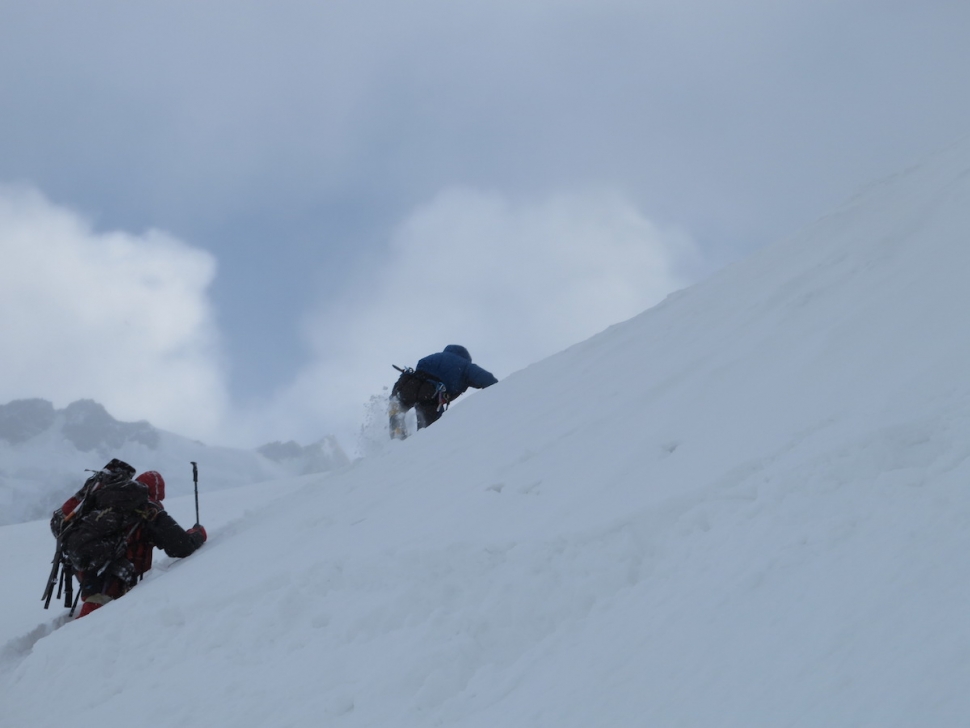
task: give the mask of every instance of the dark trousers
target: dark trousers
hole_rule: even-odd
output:
[[[441,417],[443,408],[439,399],[439,381],[423,372],[406,370],[401,375],[392,390],[389,410],[390,418],[391,437],[403,439],[406,435],[404,428],[404,416],[412,407],[416,410],[418,430],[427,427]]]

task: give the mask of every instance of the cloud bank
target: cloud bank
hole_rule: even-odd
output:
[[[367,398],[395,381],[392,365],[413,366],[419,358],[454,342],[467,346],[477,362],[501,378],[644,310],[687,283],[687,269],[695,260],[694,244],[684,231],[656,225],[641,214],[624,196],[613,192],[558,194],[540,200],[514,201],[502,195],[470,189],[448,189],[412,213],[396,229],[380,261],[357,275],[340,295],[330,298],[304,322],[304,333],[314,353],[313,361],[263,415],[266,422],[306,429],[325,419],[341,434],[358,425]]]
[[[155,229],[138,235],[121,232],[99,232],[79,214],[54,204],[33,189],[0,187],[0,358],[3,362],[3,375],[0,379],[0,401],[32,396],[51,399],[60,407],[78,398],[92,398],[104,404],[113,415],[122,419],[148,419],[155,425],[197,438],[216,435],[227,406],[217,330],[206,292],[217,268],[213,257]]]
[[[351,267],[384,249],[393,225],[455,183],[500,192],[510,199],[542,199],[562,189],[615,188],[648,216],[686,224],[711,262],[722,265],[808,223],[865,183],[911,163],[970,129],[968,2],[830,2],[627,0],[446,0],[248,3],[224,0],[195,3],[139,3],[99,0],[93,13],[89,3],[4,2],[0,30],[0,180],[25,180],[55,198],[96,214],[105,227],[130,230],[158,227],[208,247],[220,260],[220,277],[211,294],[232,364],[231,391],[241,398],[266,397],[296,376],[304,350],[297,323],[319,290],[339,290]]]
[[[161,232],[99,232],[79,214],[54,204],[34,190],[0,187],[0,253],[6,263],[0,271],[0,354],[4,362],[0,401],[33,396],[53,399],[60,407],[78,398],[94,398],[120,419],[146,419],[165,429],[211,441],[249,445],[294,438],[306,443],[336,433],[346,447],[354,448],[368,399],[394,382],[393,364],[407,366],[452,342],[467,345],[478,362],[501,378],[640,312],[687,283],[687,270],[695,260],[694,245],[686,232],[653,224],[622,194],[604,191],[553,195],[539,200],[513,200],[501,194],[458,188],[445,190],[402,220],[373,264],[361,267],[341,291],[321,291],[319,304],[302,322],[311,361],[294,380],[263,401],[230,403],[219,344],[220,336],[207,293],[217,271],[214,257]]]

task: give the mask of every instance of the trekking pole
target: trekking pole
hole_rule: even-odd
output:
[[[197,463],[194,461],[190,461],[192,466],[193,472],[194,489],[195,499],[196,521],[195,525],[200,526],[198,491],[198,472]]]

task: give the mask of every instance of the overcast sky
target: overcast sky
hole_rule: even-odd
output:
[[[456,342],[500,378],[653,305],[668,293],[813,221],[870,181],[899,170],[970,132],[970,2],[954,1],[834,0],[520,0],[93,2],[0,1],[0,304],[0,401],[38,395],[63,406],[79,397],[95,398],[121,419],[139,419],[207,441],[248,445],[292,437],[306,444],[334,432],[349,451],[369,397],[394,381],[391,364],[405,365]]]

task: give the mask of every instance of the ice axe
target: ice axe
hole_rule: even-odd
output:
[[[198,491],[198,469],[196,461],[190,461],[192,466],[193,473],[194,489],[195,500],[196,520],[195,526],[200,526]]]

